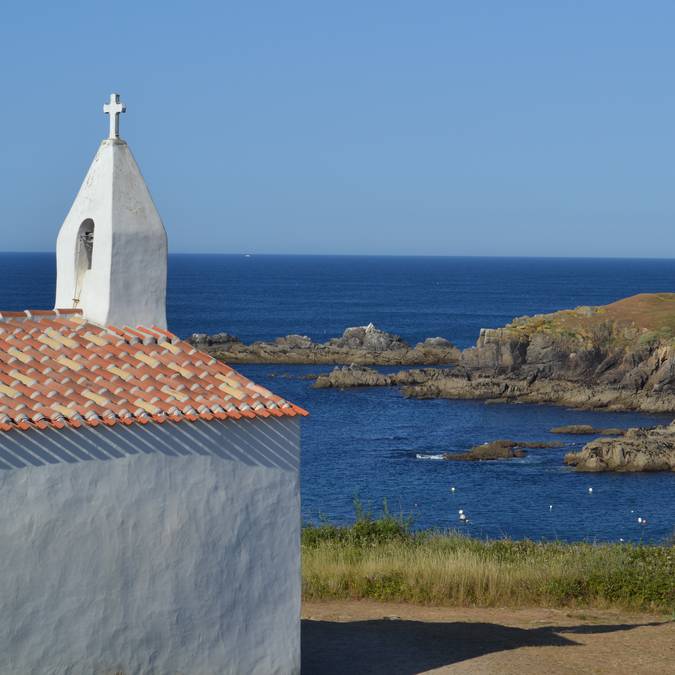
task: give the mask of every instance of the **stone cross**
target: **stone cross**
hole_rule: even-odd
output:
[[[109,114],[109,122],[110,124],[109,139],[115,139],[119,138],[119,114],[126,112],[126,108],[125,104],[120,102],[120,95],[112,92],[109,103],[103,105],[103,109],[104,113]]]

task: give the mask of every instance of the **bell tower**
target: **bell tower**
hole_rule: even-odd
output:
[[[59,232],[57,243],[57,269],[56,308],[80,308],[88,321],[101,325],[166,327],[167,236],[163,225],[138,166],[126,142],[119,137],[119,115],[127,110],[117,94],[112,94],[109,103],[102,108],[110,117],[109,137],[102,141],[72,206]]]

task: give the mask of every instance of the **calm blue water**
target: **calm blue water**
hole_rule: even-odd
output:
[[[460,463],[416,459],[416,455],[465,450],[472,445],[498,438],[537,440],[552,438],[547,430],[559,424],[584,423],[607,426],[651,425],[670,421],[669,417],[576,411],[548,406],[512,405],[488,406],[478,402],[405,400],[396,390],[370,389],[348,391],[314,390],[301,375],[330,368],[279,366],[242,366],[239,370],[310,410],[312,416],[304,422],[302,473],[303,516],[309,522],[324,516],[334,522],[348,522],[353,516],[352,499],[357,495],[377,510],[386,497],[391,509],[413,515],[416,527],[458,527],[457,509],[463,508],[472,522],[462,529],[475,536],[603,540],[662,541],[675,527],[675,474],[636,475],[587,475],[574,473],[562,465],[562,455],[581,439],[564,438],[569,448],[531,451],[527,458],[508,462]],[[413,342],[429,336],[443,335],[462,347],[473,344],[481,327],[496,327],[519,315],[545,312],[585,304],[602,304],[639,292],[675,291],[675,260],[512,259],[450,258],[174,255],[169,258],[169,327],[179,335],[226,330],[246,340],[267,339],[290,333],[304,333],[318,340],[339,334],[347,326],[374,323]],[[52,307],[54,293],[54,258],[46,254],[0,254],[0,308]],[[638,516],[647,518],[647,527],[637,525]]]

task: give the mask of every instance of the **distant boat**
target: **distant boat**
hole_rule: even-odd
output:
[[[251,254],[244,254],[244,257],[249,258],[251,257]]]

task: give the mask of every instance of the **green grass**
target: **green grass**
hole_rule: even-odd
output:
[[[360,511],[353,526],[340,528],[329,524],[304,527],[302,537],[303,598],[310,600],[335,599],[368,599],[454,606],[505,606],[586,607],[675,612],[675,549],[674,545],[653,546],[624,544],[550,543],[504,540],[481,541],[455,533],[411,532],[408,521],[386,514],[378,520]]]

